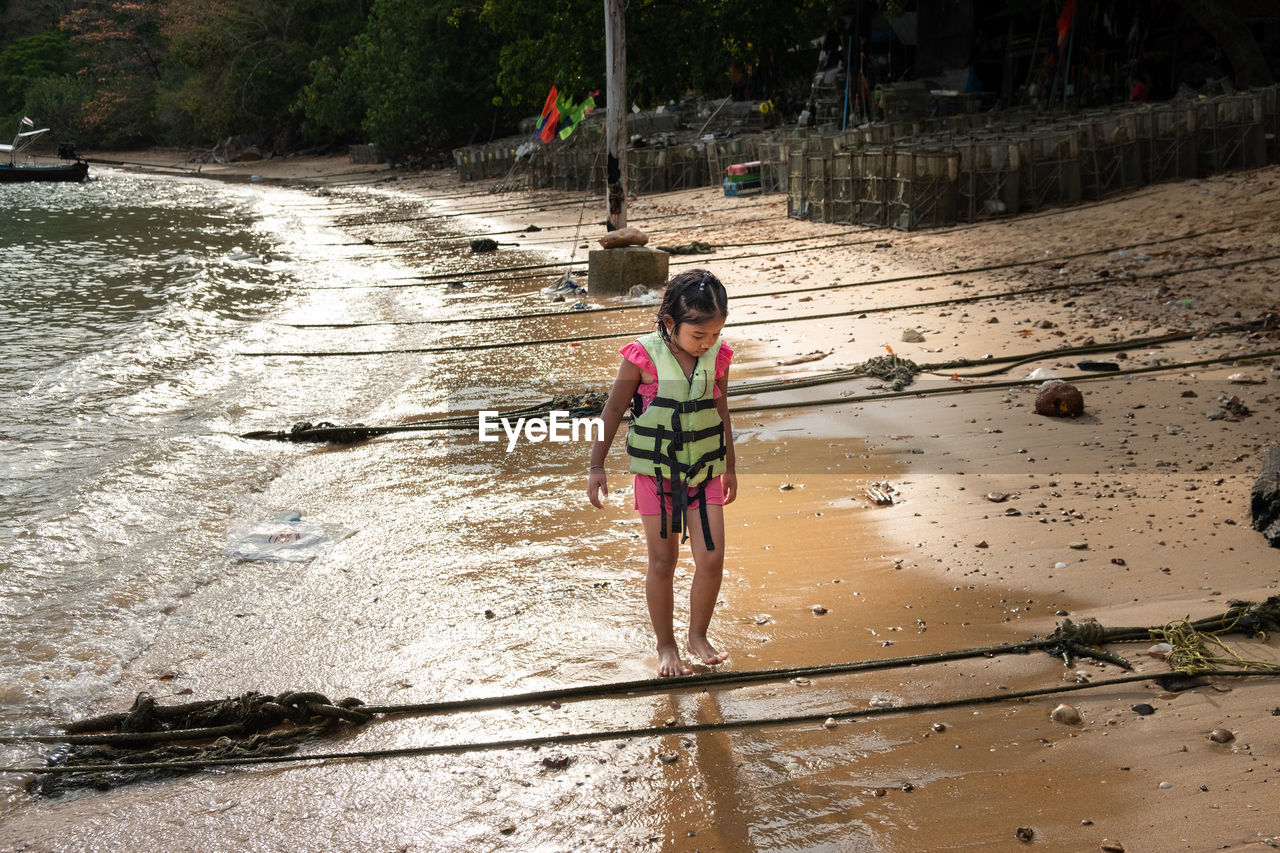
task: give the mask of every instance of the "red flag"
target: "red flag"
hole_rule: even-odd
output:
[[[1067,1],[1057,21],[1057,28],[1060,39],[1065,36],[1069,32],[1073,25],[1075,0],[1067,0]]]
[[[557,105],[558,92],[554,84],[550,90],[541,112],[541,118],[537,128],[540,132],[539,138],[544,142],[550,143],[555,136],[560,114]]]

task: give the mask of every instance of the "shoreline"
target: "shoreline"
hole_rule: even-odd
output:
[[[1248,524],[1248,491],[1262,451],[1277,436],[1277,358],[1264,365],[1224,366],[1084,382],[1085,415],[1072,420],[1034,415],[1031,388],[983,390],[974,378],[969,392],[735,416],[745,500],[731,511],[732,554],[713,631],[736,637],[735,669],[831,662],[1013,642],[1050,631],[1059,619],[1097,617],[1106,625],[1152,625],[1218,613],[1234,597],[1260,600],[1280,590],[1276,554]],[[857,364],[886,350],[922,363],[1044,350],[1089,338],[1112,343],[1220,319],[1246,320],[1277,305],[1275,261],[1232,269],[1230,294],[1212,271],[1176,274],[1208,260],[1250,260],[1275,255],[1280,239],[1256,222],[1280,214],[1280,169],[1150,187],[1102,202],[938,232],[875,231],[787,220],[783,197],[724,198],[712,187],[638,199],[632,223],[675,244],[723,232],[734,251],[674,261],[705,264],[731,287],[730,320],[787,320],[726,331],[739,353],[731,381],[800,377]],[[1097,849],[1103,839],[1119,840],[1129,852],[1247,845],[1274,836],[1264,801],[1278,746],[1264,681],[1166,691],[1144,683],[1070,698],[1085,720],[1075,728],[1048,720],[1056,698],[946,713],[942,732],[920,717],[849,722],[857,733],[877,732],[855,757],[786,773],[819,791],[846,790],[852,817],[881,850],[955,849],[1012,842],[1018,826],[1060,849]],[[887,692],[898,703],[937,693],[1013,692],[1067,677],[1106,681],[1115,667],[1081,663],[1071,669],[1035,657],[952,664],[898,676],[823,682],[856,708]],[[460,186],[445,173],[409,177],[372,166],[355,181],[345,158],[230,164],[217,177],[338,188],[385,182],[428,199],[483,199],[488,181]],[[1122,351],[1127,365],[1147,366],[1280,346],[1264,329],[1262,341],[1228,334]],[[1005,299],[886,311],[887,307],[1103,278],[1109,283]],[[927,274],[877,285],[873,301],[859,287],[756,299],[733,295]],[[751,242],[841,239],[852,246],[752,255]],[[864,393],[876,380],[863,379],[763,398],[817,399]],[[571,225],[577,213],[568,208],[486,218],[515,225]],[[700,849],[748,849],[728,820],[699,831]],[[822,749],[832,734],[822,729],[777,733],[779,752]],[[1237,420],[1209,419],[1223,393],[1239,396],[1252,413]],[[899,494],[893,506],[872,506],[864,488],[887,475]],[[1119,650],[1154,679],[1168,668],[1138,645]],[[1238,639],[1228,641],[1250,658],[1277,661],[1275,645]],[[668,781],[675,791],[690,791],[703,771],[685,761]],[[1076,359],[1049,356],[1018,369],[1017,379],[1038,365],[1070,376]],[[1124,248],[1177,235],[1188,242],[1140,251]],[[1207,732],[1224,725],[1238,734],[1230,744],[1210,743]],[[606,517],[626,530],[627,500],[617,500]],[[560,257],[580,251],[594,236],[558,242]],[[979,273],[963,271],[1015,259],[1036,263]],[[946,387],[952,378],[921,375],[912,388]],[[604,346],[585,373],[608,372]],[[1227,378],[1243,370],[1264,381],[1242,386]],[[750,809],[748,795],[719,802],[721,808]],[[838,311],[846,317],[805,321],[803,315]],[[1154,267],[1176,271],[1162,279],[1141,279]],[[565,193],[537,193],[540,201],[574,197]],[[1156,711],[1142,716],[1130,708],[1144,702]],[[1089,246],[1102,254],[1073,258]]]

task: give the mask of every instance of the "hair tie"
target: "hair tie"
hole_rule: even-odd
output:
[[[704,290],[706,285],[709,273],[704,270],[699,286],[699,291]]]

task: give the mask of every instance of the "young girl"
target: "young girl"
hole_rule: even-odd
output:
[[[729,656],[716,650],[706,637],[722,580],[724,535],[723,505],[733,502],[737,489],[733,442],[727,403],[727,376],[733,350],[718,337],[727,319],[727,295],[721,282],[707,270],[693,270],[674,276],[667,284],[654,332],[622,348],[623,360],[603,412],[604,438],[593,445],[589,465],[588,497],[593,505],[602,508],[601,495],[609,494],[604,461],[627,408],[633,413],[626,446],[634,479],[634,504],[642,517],[648,549],[646,600],[656,636],[660,676],[688,675],[691,671],[682,660],[673,632],[674,572],[681,542],[690,540],[696,569],[690,595],[689,652],[706,665],[722,664]]]

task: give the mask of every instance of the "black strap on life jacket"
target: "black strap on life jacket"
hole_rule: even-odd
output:
[[[639,435],[655,438],[653,451],[631,450],[632,456],[653,461],[661,516],[660,537],[666,539],[668,531],[667,494],[663,485],[669,485],[671,502],[670,529],[672,533],[682,533],[681,544],[688,540],[688,531],[685,519],[689,506],[689,481],[696,479],[701,470],[711,463],[726,457],[723,423],[697,431],[685,432],[679,415],[716,406],[714,398],[681,401],[672,398],[656,397],[650,405],[660,405],[672,409],[671,425],[661,424],[651,427],[631,425]],[[676,454],[687,443],[692,443],[717,434],[720,436],[720,446],[714,451],[709,452],[686,467],[681,463]],[[699,505],[699,518],[708,551],[715,550],[707,509],[705,481],[698,486],[695,497]],[[638,392],[632,402],[633,415],[644,406]],[[663,439],[669,433],[672,438],[663,454]],[[671,478],[663,478],[663,465],[671,472]]]

